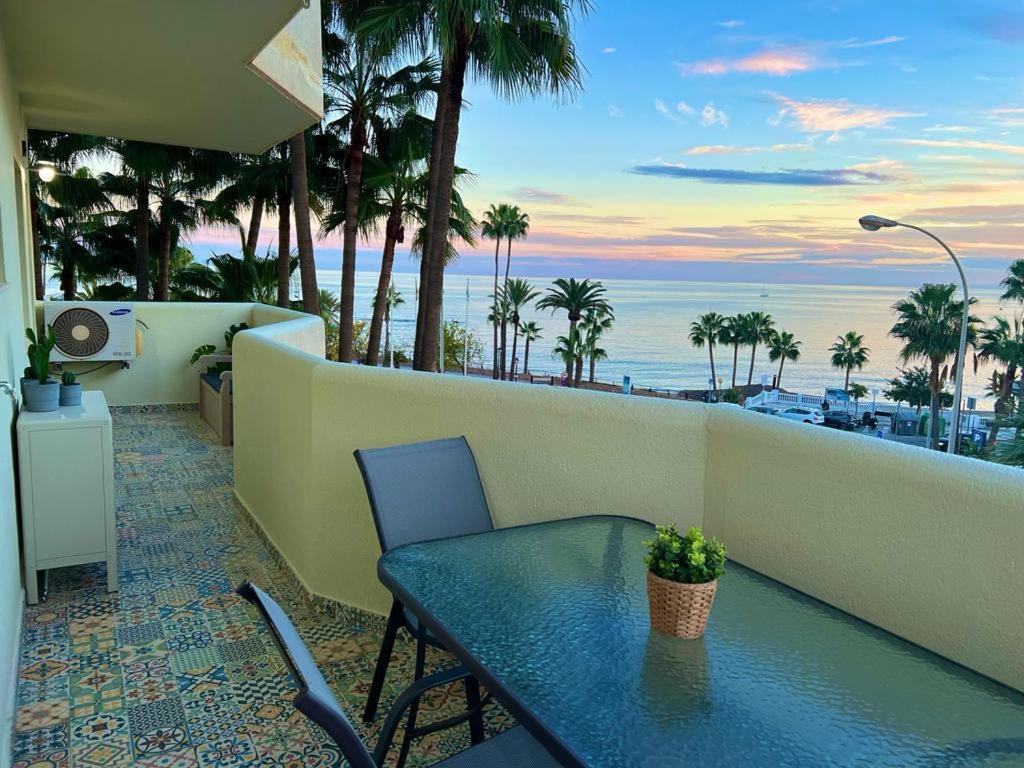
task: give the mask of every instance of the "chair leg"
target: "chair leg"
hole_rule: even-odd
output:
[[[482,743],[484,739],[483,714],[481,704],[480,690],[478,681],[473,677],[468,677],[464,680],[467,708],[468,711],[474,712],[469,721],[471,744],[476,745]]]
[[[403,768],[412,742],[418,711],[419,699],[416,699],[409,708],[409,713],[397,764],[397,768]],[[427,639],[426,627],[420,622],[418,627],[417,638],[415,672],[415,680],[419,680],[424,676]]]
[[[399,601],[395,600],[390,611],[375,670],[363,716],[364,722],[369,723],[375,719],[378,705],[397,634],[402,624],[403,607]]]

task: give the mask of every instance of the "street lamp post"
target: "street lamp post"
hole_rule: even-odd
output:
[[[960,261],[947,244],[934,234],[920,227],[874,215],[866,215],[859,219],[860,226],[867,231],[877,231],[882,228],[888,228],[900,226],[921,232],[939,244],[951,258],[956,267],[962,282],[963,298],[963,314],[958,352],[956,362],[953,410],[951,433],[947,448],[947,453],[956,454],[958,440],[963,378],[970,307],[970,300],[967,279]],[[933,425],[929,425],[930,431]]]

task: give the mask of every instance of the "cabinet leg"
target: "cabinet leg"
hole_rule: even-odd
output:
[[[36,605],[39,601],[38,578],[38,573],[34,568],[26,567],[25,572],[26,600],[29,605]]]

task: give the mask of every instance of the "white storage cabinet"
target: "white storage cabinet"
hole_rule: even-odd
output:
[[[17,422],[17,433],[25,577],[28,604],[39,602],[37,574],[40,570],[101,561],[106,561],[108,592],[117,591],[117,553],[111,417],[102,391],[84,392],[81,406],[67,406],[48,413],[21,412]]]

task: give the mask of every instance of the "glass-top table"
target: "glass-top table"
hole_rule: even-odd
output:
[[[1024,696],[732,562],[720,582],[704,639],[687,641],[662,636],[649,628],[643,544],[654,532],[649,524],[622,517],[586,517],[400,547],[382,556],[377,567],[380,579],[494,694],[566,767],[627,768],[674,766],[1024,766]]]

